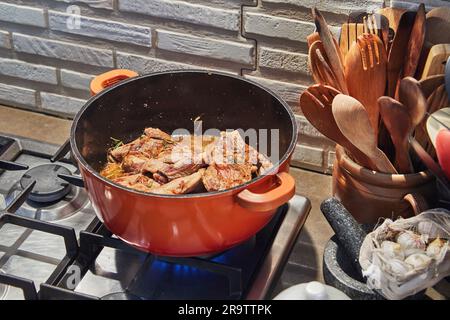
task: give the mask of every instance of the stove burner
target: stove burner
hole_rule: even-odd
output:
[[[41,203],[44,202],[51,202],[59,200],[65,197],[70,192],[71,188],[70,184],[61,179],[56,175],[61,174],[71,174],[71,172],[65,167],[55,164],[45,164],[43,165],[37,166],[27,171],[22,177],[20,181],[21,188],[24,188],[34,180],[36,180],[36,184],[29,196],[29,200]]]
[[[0,282],[0,300],[3,300],[7,293],[9,286],[4,284],[1,284]],[[1,275],[6,273],[2,270],[0,270]]]

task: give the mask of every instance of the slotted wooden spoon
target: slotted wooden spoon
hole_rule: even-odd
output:
[[[367,156],[375,166],[379,172],[395,174],[397,171],[387,157],[377,146],[376,138],[367,113],[363,105],[357,100],[347,95],[339,94],[334,99],[332,105],[332,111],[337,125],[342,133],[347,139]]]
[[[345,62],[345,76],[350,95],[362,103],[366,110],[369,116],[370,122],[377,138],[378,137],[379,113],[378,98],[384,95],[386,87],[386,76],[387,54],[381,39],[376,35],[370,34],[366,34],[357,38],[357,42],[353,45],[346,57]]]

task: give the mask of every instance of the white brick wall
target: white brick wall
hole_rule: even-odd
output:
[[[173,32],[162,30],[157,30],[157,47],[161,49],[180,53],[212,58],[244,64],[253,64],[253,45],[245,43],[241,43],[204,37],[200,37],[188,35],[181,33]]]
[[[72,118],[80,109],[84,104],[86,100],[69,97],[61,95],[53,94],[54,93],[41,92],[40,95],[42,107],[43,110],[49,113],[65,117]]]
[[[73,71],[69,70],[62,69],[60,70],[60,74],[61,82],[62,86],[69,88],[76,89],[88,92],[90,92],[90,83],[94,76],[94,75],[87,74]]]
[[[2,75],[20,78],[28,80],[50,84],[57,84],[56,68],[43,65],[38,65],[24,62],[19,60],[7,59],[0,58],[0,74]]]
[[[0,31],[0,48],[9,49],[11,48],[11,44],[10,35],[8,31]]]
[[[17,5],[0,2],[0,21],[2,21],[33,26],[40,27],[45,27],[46,25],[44,13],[43,9]]]
[[[292,72],[298,73],[309,74],[308,59],[308,55],[304,53],[295,53],[288,51],[270,48],[271,47],[259,46],[259,66],[263,68],[267,68],[277,70]]]
[[[113,6],[114,0],[49,0],[52,1],[65,3],[74,4],[84,4],[90,7],[95,8],[108,9],[112,10]]]
[[[301,21],[295,19],[291,19],[253,12],[248,12],[244,14],[244,28],[245,34],[249,35],[253,34],[280,39],[284,39],[293,41],[306,42],[306,37],[314,31],[315,27],[313,23]]]
[[[8,105],[30,107],[36,107],[36,90],[27,89],[22,87],[13,86],[1,83],[0,84],[0,102]]]
[[[96,49],[90,47],[73,43],[47,39],[31,36],[21,34],[13,33],[13,42],[15,51],[20,52],[48,57],[66,61],[71,61],[85,64],[108,67],[114,67],[112,50]]]
[[[338,31],[337,25],[346,20],[346,15],[355,10],[370,10],[381,5],[382,0],[216,0],[41,0],[34,2],[30,0],[0,0],[0,103],[52,114],[61,117],[72,118],[89,96],[89,83],[94,75],[115,68],[125,68],[134,70],[142,74],[178,69],[208,69],[242,75],[274,91],[293,108],[299,128],[299,143],[293,157],[293,164],[328,173],[334,157],[332,142],[325,138],[310,125],[302,115],[298,103],[300,94],[312,82],[307,65],[307,53],[306,36],[315,30],[311,18],[311,7],[316,6],[323,11],[334,32]],[[81,11],[81,28],[69,29],[66,24],[68,16],[66,10],[71,5],[77,5]],[[428,5],[442,4],[443,0],[427,0]],[[402,0],[399,5],[410,5],[411,1]]]
[[[64,13],[53,11],[49,11],[49,23],[50,29],[89,37],[133,44],[139,45],[147,47],[151,47],[151,28],[130,24],[115,22],[110,20],[82,17],[80,23],[80,28],[67,28],[67,22],[71,15]]]
[[[198,25],[213,27],[227,30],[238,31],[239,29],[240,13],[238,9],[233,10],[217,8],[203,5],[190,3],[186,1],[156,0],[118,0],[119,6],[119,10],[126,12],[132,12],[162,18],[190,23]]]

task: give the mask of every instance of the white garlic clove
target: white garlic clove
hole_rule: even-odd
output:
[[[414,267],[416,269],[423,269],[427,268],[430,264],[432,260],[431,258],[424,254],[418,253],[419,254],[415,254],[411,255],[405,259],[405,263],[407,263]]]
[[[440,254],[441,250],[446,243],[446,241],[442,239],[438,238],[437,238],[431,242],[428,246],[426,252],[426,254],[430,257],[436,257]]]
[[[388,270],[392,273],[398,275],[404,276],[405,274],[413,269],[412,266],[399,259],[390,259],[386,262],[386,266]]]
[[[381,248],[384,256],[388,258],[398,258],[402,260],[404,259],[404,254],[401,245],[395,242],[389,241],[383,241],[381,244]]]
[[[411,231],[404,231],[397,236],[396,241],[401,245],[404,250],[409,249],[418,249],[425,250],[426,248],[426,239],[422,236],[415,233]]]

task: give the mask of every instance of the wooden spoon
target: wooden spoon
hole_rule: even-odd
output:
[[[358,149],[342,134],[337,125],[333,116],[332,109],[332,101],[336,95],[340,94],[340,92],[330,86],[318,85],[313,85],[303,92],[300,98],[300,106],[303,113],[307,120],[321,133],[328,138],[334,141],[346,149],[355,160],[358,163],[364,167],[371,169],[375,169],[365,154],[364,154]]]
[[[347,139],[367,156],[380,172],[391,173],[398,173],[387,157],[377,146],[375,135],[365,108],[359,101],[347,95],[339,94],[334,99],[332,105],[332,110],[336,123],[340,130]]]
[[[401,70],[403,66],[410,35],[415,17],[415,12],[405,12],[401,17],[398,28],[392,43],[388,58],[387,75],[388,84],[388,88],[387,92],[388,96],[395,97],[397,85],[400,75]]]
[[[403,74],[402,78],[410,76],[413,77],[415,74],[417,69],[425,38],[426,26],[426,19],[425,6],[422,2],[418,8],[413,25],[410,36],[406,52],[406,56],[403,67]]]
[[[366,34],[357,38],[357,42],[352,47],[345,59],[346,80],[350,95],[362,103],[366,108],[371,124],[377,138],[378,137],[379,117],[379,107],[377,101],[379,97],[384,95],[386,87],[386,74],[387,56],[386,51],[381,40],[377,35],[370,34]]]
[[[326,22],[322,15],[316,7],[312,9],[315,24],[318,32],[320,36],[326,55],[340,88],[342,88],[342,92],[347,93],[348,91],[347,86],[345,80],[344,72],[343,59],[341,54],[339,50],[339,46],[336,46],[337,42],[332,35]]]
[[[404,174],[413,172],[413,168],[409,154],[409,143],[408,139],[412,132],[412,123],[408,111],[404,105],[390,97],[383,96],[378,99],[381,117],[386,127],[389,132],[395,147],[395,156],[397,168],[399,172]]]
[[[400,102],[404,104],[407,108],[408,112],[410,116],[413,129],[420,124],[424,117],[427,111],[427,102],[420,87],[419,82],[415,79],[411,77],[406,77],[400,81],[399,96]]]
[[[341,89],[331,68],[325,54],[322,42],[319,40],[313,43],[309,48],[308,61],[311,72],[316,83],[325,85],[329,85],[338,89],[339,90]]]

